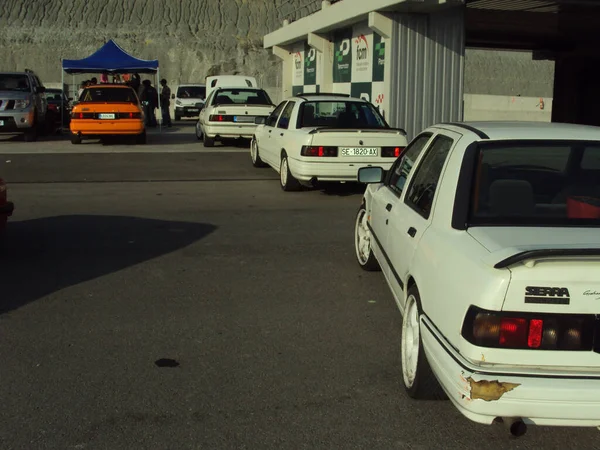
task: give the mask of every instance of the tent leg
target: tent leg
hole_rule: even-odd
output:
[[[158,97],[159,120],[159,133],[163,132],[162,131],[162,118],[163,120],[161,104],[160,91],[160,85],[159,87],[160,81],[160,72],[158,67],[155,76],[155,85],[157,86],[157,90],[159,94]]]
[[[63,117],[64,111],[64,71],[61,71],[61,94],[62,92],[61,99],[61,118],[60,129],[61,133],[63,132],[64,116]],[[61,60],[61,64],[62,66],[62,62]]]

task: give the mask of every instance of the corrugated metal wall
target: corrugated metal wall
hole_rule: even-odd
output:
[[[390,82],[390,122],[392,126],[404,128],[410,140],[423,129],[435,123],[462,120],[463,114],[463,93],[465,38],[463,8],[455,8],[441,12],[432,14],[395,14],[392,57],[392,78]]]

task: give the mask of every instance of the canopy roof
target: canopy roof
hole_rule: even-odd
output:
[[[99,73],[103,72],[116,73],[157,73],[159,65],[158,60],[144,60],[136,58],[127,53],[117,44],[111,39],[93,54],[85,58],[77,60],[70,60],[66,59],[62,60],[62,67],[64,71],[70,74],[79,73]]]

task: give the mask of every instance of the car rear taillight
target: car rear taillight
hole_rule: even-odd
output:
[[[83,119],[83,113],[79,113],[81,112],[77,113],[73,113],[72,116],[73,119]]]
[[[404,147],[382,147],[382,151],[381,156],[384,157],[399,157],[401,153],[404,149]]]
[[[338,148],[331,146],[302,146],[301,151],[301,156],[318,157],[336,157],[338,153]]]
[[[232,122],[233,120],[233,116],[229,115],[210,115],[209,117],[209,121],[214,122]]]
[[[50,104],[47,105],[48,109],[52,110],[57,111],[58,108],[57,105],[53,104],[48,103]]]
[[[119,118],[124,119],[141,119],[141,113],[139,112],[129,112],[127,113],[119,113]]]
[[[93,119],[94,117],[94,113],[88,113],[74,112],[76,113],[72,113],[72,119]]]
[[[483,347],[515,349],[564,350],[592,350],[596,323],[594,315],[579,315],[535,313],[515,313],[486,311],[472,306],[466,315],[462,330],[463,337],[472,344]]]

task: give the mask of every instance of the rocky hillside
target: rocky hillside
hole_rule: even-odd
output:
[[[71,0],[0,0],[0,70],[22,70],[27,67],[35,70],[45,83],[54,83],[61,80],[61,58],[76,59],[90,55],[107,40],[112,38],[123,48],[134,56],[144,59],[159,59],[161,74],[173,85],[183,82],[202,82],[207,75],[237,72],[255,76],[263,86],[272,88],[279,85],[280,71],[279,60],[262,48],[262,37],[267,33],[280,27],[284,18],[294,19],[319,9],[321,2],[313,0],[101,0],[93,1]]]

